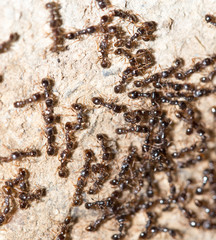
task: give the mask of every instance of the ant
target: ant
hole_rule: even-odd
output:
[[[40,156],[40,152],[39,150],[35,150],[23,151],[18,150],[18,151],[11,153],[12,154],[8,157],[0,157],[0,161],[3,162],[10,162],[16,160],[20,160],[24,158],[31,157],[35,157]]]
[[[99,175],[97,179],[93,184],[93,186],[89,189],[88,194],[95,194],[99,192],[99,191],[102,187],[104,182],[109,178],[110,174],[109,171],[110,173],[110,166],[105,164],[101,164],[97,163],[99,164],[94,164],[91,169],[92,173],[96,174],[98,173]]]
[[[215,62],[216,58],[215,54],[210,57],[206,58],[201,61],[196,63],[197,64],[194,64],[192,68],[188,70],[183,73],[184,72],[179,72],[175,73],[175,78],[179,80],[183,80],[190,77],[190,76],[196,72],[202,71],[205,68],[211,65]]]
[[[207,23],[211,23],[212,25],[216,26],[216,18],[212,15],[208,14],[206,15],[205,16],[205,20]]]
[[[151,22],[146,22],[142,23],[142,26],[138,28],[136,33],[127,41],[125,45],[127,48],[131,48],[132,46],[133,41],[141,37],[142,37],[143,40],[146,41],[154,40],[156,38],[151,34],[153,34],[155,30],[156,32],[156,28],[157,24],[153,21],[149,21]]]
[[[51,156],[55,155],[56,151],[55,147],[53,146],[55,141],[55,135],[54,137],[55,131],[55,129],[53,125],[56,119],[53,113],[55,102],[55,100],[53,94],[51,93],[53,82],[53,80],[49,78],[43,78],[41,82],[42,86],[44,89],[44,93],[43,93],[46,106],[46,108],[43,112],[42,114],[45,122],[46,128],[47,143],[48,143],[47,149],[47,153],[50,157]]]
[[[74,126],[74,130],[84,129],[88,119],[86,113],[87,109],[86,111],[85,107],[81,104],[76,103],[71,105],[74,110],[78,112],[77,115],[77,121],[78,123]]]
[[[102,150],[103,151],[102,160],[109,161],[107,160],[112,160],[114,157],[114,155],[110,148],[107,145],[107,139],[108,139],[106,135],[104,134],[97,134],[97,136],[96,136],[99,141],[100,141]]]
[[[11,195],[9,195],[5,197],[4,202],[4,208],[1,214],[0,215],[0,226],[7,223],[11,217],[14,213],[16,209],[16,204],[13,196]]]
[[[68,160],[71,156],[73,148],[74,150],[75,144],[72,138],[71,137],[70,131],[71,129],[71,125],[68,121],[65,125],[66,135],[65,133],[66,143],[66,149],[63,150],[60,155],[60,160],[59,160],[61,164],[58,168],[58,172],[59,176],[63,178],[67,178],[69,175],[69,170],[66,165],[67,165]]]
[[[132,23],[138,23],[139,21],[138,17],[134,14],[130,14],[129,11],[124,11],[120,9],[115,9],[109,13],[114,17],[118,17],[123,19],[127,19]]]
[[[46,9],[49,9],[50,11],[51,17],[50,26],[52,30],[54,43],[50,49],[50,51],[55,52],[63,51],[65,50],[64,43],[64,39],[63,35],[64,31],[62,27],[61,29],[62,24],[63,24],[61,15],[59,11],[61,7],[60,6],[57,2],[50,2],[45,5]]]
[[[136,125],[134,126],[133,126],[129,128],[118,128],[114,131],[119,135],[126,134],[130,132],[143,133],[147,133],[149,132],[149,128],[145,125]]]
[[[67,40],[72,40],[77,38],[78,37],[82,35],[90,34],[90,35],[96,32],[97,31],[97,27],[95,26],[90,26],[85,29],[79,30],[75,32],[69,32],[64,34],[64,38],[69,39]]]
[[[213,80],[216,74],[216,68],[214,68],[214,70],[209,73],[207,77],[202,77],[200,78],[200,82],[205,83],[209,82]]]
[[[20,209],[25,209],[29,207],[30,206],[29,202],[31,202],[35,200],[39,201],[42,197],[46,195],[46,189],[44,188],[40,188],[35,190],[35,192],[31,193],[30,192],[28,179],[29,177],[29,173],[27,169],[23,168],[19,168],[18,172],[18,176],[16,178],[5,181],[5,185],[2,187],[3,191],[6,195],[5,200],[5,207],[1,216],[0,214],[0,225],[4,224],[2,223],[7,223],[7,219],[8,215],[14,214],[17,209],[16,207],[17,205],[15,199],[19,198],[19,205]]]
[[[105,33],[104,38],[101,42],[99,46],[102,59],[101,63],[101,67],[104,68],[108,68],[112,65],[111,64],[108,58],[108,54],[109,44],[110,46],[109,41],[109,36],[110,35],[106,34]]]
[[[102,9],[107,8],[110,4],[108,0],[96,0],[97,3],[101,10]]]
[[[29,104],[40,101],[42,98],[43,100],[44,95],[38,92],[38,93],[33,94],[32,96],[26,99],[14,102],[14,107],[17,108],[22,108],[28,104]]]
[[[157,83],[162,78],[167,78],[174,73],[177,69],[181,67],[184,63],[183,59],[179,58],[178,58],[174,60],[174,65],[167,69],[162,71],[161,73],[156,73],[147,78],[142,81],[135,81],[134,84],[137,87],[145,87],[151,83]]]
[[[109,178],[110,174],[111,167],[110,164],[100,163],[96,163],[98,164],[93,164],[91,168],[92,173],[97,174],[99,174],[98,178],[96,180],[93,184],[93,186],[89,189],[88,194],[94,194],[98,193],[101,188],[106,180]],[[102,159],[104,161],[108,161],[114,159],[114,154],[110,148],[110,147],[107,146],[107,136],[104,134],[97,134],[97,138],[101,143],[101,147],[103,152]]]
[[[102,223],[108,220],[111,216],[111,214],[106,213],[104,214],[93,223],[89,224],[85,229],[85,230],[90,232],[97,231],[99,227],[100,227]]]
[[[74,217],[67,216],[64,220],[64,222],[62,224],[61,229],[59,234],[57,235],[56,240],[66,240],[69,233],[70,233],[71,229],[71,223],[75,224],[77,220],[77,218],[72,218]]]
[[[17,33],[12,33],[11,35],[10,33],[9,40],[4,42],[0,44],[0,54],[3,53],[7,52],[10,48],[12,43],[18,40],[19,38],[19,34]]]
[[[120,113],[125,110],[126,107],[123,105],[119,105],[112,103],[105,102],[103,98],[99,97],[94,97],[93,96],[92,101],[95,105],[100,105],[108,108],[111,109],[116,113]]]
[[[87,183],[87,179],[90,173],[91,169],[91,162],[92,162],[94,158],[94,154],[92,150],[86,150],[84,151],[85,157],[85,163],[83,167],[83,171],[82,169],[81,174],[79,177],[77,181],[76,188],[75,192],[73,196],[73,200],[72,205],[74,206],[78,206],[82,205],[83,201],[83,197],[82,195],[84,188],[85,187]]]
[[[197,144],[193,144],[189,147],[182,148],[179,152],[173,152],[172,155],[173,158],[178,158],[182,157],[185,153],[192,152],[197,148]]]
[[[71,156],[72,154],[72,150],[76,147],[76,143],[73,139],[74,136],[71,135],[73,135],[75,131],[86,128],[85,127],[85,125],[87,121],[86,109],[85,108],[82,104],[78,103],[75,103],[71,105],[72,109],[73,109],[78,112],[77,115],[77,123],[73,123],[67,122],[65,125],[66,135],[65,133],[66,145],[66,149],[62,151],[62,152],[60,155],[60,160],[61,164],[58,168],[58,172],[59,176],[65,178],[69,176],[69,171],[66,165],[67,165],[68,160]]]

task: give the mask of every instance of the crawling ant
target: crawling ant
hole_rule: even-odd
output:
[[[109,161],[107,160],[112,160],[114,157],[114,155],[111,149],[107,146],[107,142],[108,138],[105,134],[97,134],[97,136],[96,136],[99,141],[100,141],[102,150],[103,151],[102,160]]]
[[[52,30],[54,43],[50,49],[50,51],[55,52],[63,51],[65,50],[64,43],[64,36],[63,38],[64,31],[61,27],[63,23],[61,15],[59,11],[61,7],[60,6],[57,2],[49,2],[45,5],[46,9],[49,9],[51,17],[50,26]]]
[[[131,67],[127,67],[122,73],[122,79],[119,84],[114,87],[114,92],[118,94],[124,92],[125,88],[125,87],[133,78],[143,74],[144,71],[154,65],[155,62],[154,57],[149,51],[145,49],[141,49],[137,51],[135,56],[132,56],[132,54],[124,49],[122,48],[117,48],[115,52],[113,52],[117,55],[124,54],[125,57],[128,58]]]
[[[22,108],[28,104],[34,103],[35,102],[39,102],[42,98],[43,100],[43,94],[42,94],[38,92],[38,93],[33,94],[32,96],[26,99],[14,102],[14,107],[17,108]]]
[[[210,56],[212,57],[208,57],[199,62],[195,63],[190,69],[185,71],[186,72],[179,72],[175,73],[175,78],[179,80],[185,80],[185,79],[190,77],[193,74],[197,72],[201,71],[205,68],[213,64],[215,61],[216,60],[215,55]]]
[[[52,89],[53,80],[49,78],[43,78],[41,82],[42,86],[44,89],[44,94],[43,92],[46,108],[43,112],[42,115],[45,122],[46,128],[47,144],[48,142],[47,150],[47,154],[50,156],[55,155],[56,151],[55,146],[54,148],[55,139],[55,135],[54,137],[55,131],[54,124],[56,119],[53,113],[54,111],[55,100],[53,95],[51,91]]]
[[[120,113],[125,110],[125,106],[123,105],[119,105],[112,103],[105,102],[103,98],[99,97],[94,97],[93,96],[92,101],[95,105],[100,105],[113,110],[116,113]]]
[[[87,232],[88,231],[90,232],[97,231],[101,224],[106,221],[111,217],[111,214],[106,214],[106,213],[104,214],[93,223],[92,223],[85,228]]]
[[[216,20],[215,16],[208,14],[206,15],[205,16],[205,20],[207,23],[211,23],[212,25],[216,26]]]
[[[75,103],[71,105],[72,109],[74,109],[77,113],[77,123],[75,123],[67,122],[65,125],[66,135],[65,133],[66,145],[66,149],[64,149],[60,155],[60,160],[59,160],[61,164],[58,168],[58,172],[59,176],[64,178],[68,177],[69,173],[69,171],[66,165],[67,165],[68,159],[71,157],[73,149],[76,147],[76,143],[74,140],[74,136],[75,131],[86,128],[85,127],[85,125],[87,121],[86,109],[85,108],[82,104],[78,103]]]
[[[84,188],[85,187],[87,183],[87,179],[91,171],[91,162],[92,162],[94,158],[94,153],[91,151],[93,150],[86,150],[84,151],[85,157],[85,163],[83,167],[83,171],[82,169],[81,174],[79,177],[77,181],[75,192],[73,196],[73,200],[72,205],[74,206],[78,206],[82,205],[83,201],[83,196],[82,196]]]
[[[59,233],[55,239],[58,240],[63,240],[67,239],[67,237],[71,230],[71,223],[75,224],[74,223],[78,220],[76,218],[69,216],[67,216],[64,220],[64,221],[61,225],[60,233]]]
[[[99,174],[98,178],[96,180],[93,184],[91,188],[89,189],[88,194],[95,194],[99,192],[99,191],[102,187],[105,181],[109,178],[110,174],[110,166],[107,164],[94,164],[91,169],[92,173],[97,174]]]
[[[101,188],[106,180],[109,178],[111,169],[110,164],[104,163],[96,163],[98,164],[93,164],[91,168],[92,173],[97,174],[98,174],[98,176],[96,180],[93,184],[93,186],[89,189],[88,194],[94,194],[98,193]],[[103,151],[102,160],[105,161],[109,161],[113,159],[114,157],[114,155],[111,149],[107,145],[107,136],[103,134],[97,134],[97,139],[100,141],[102,150]]]
[[[74,130],[84,129],[88,119],[86,113],[87,111],[83,105],[79,103],[80,104],[76,103],[71,105],[73,106],[72,107],[77,113],[78,111],[77,116],[77,123],[74,127]]]
[[[96,0],[97,3],[101,10],[102,9],[107,8],[109,5],[110,4],[108,0]]]
[[[7,223],[15,212],[16,208],[16,204],[13,196],[11,195],[9,195],[5,197],[4,202],[4,208],[0,215],[0,226]]]
[[[131,53],[123,48],[117,48],[114,53],[114,54],[119,55],[123,54],[129,61],[129,62],[132,67],[136,65],[137,65],[137,63],[135,57],[133,57]]]
[[[18,40],[19,38],[19,34],[17,33],[12,33],[11,35],[10,33],[9,40],[4,42],[0,44],[0,54],[6,52],[10,49],[12,43]]]
[[[71,40],[75,39],[80,36],[90,34],[90,35],[96,32],[97,31],[97,27],[95,26],[90,26],[85,29],[79,30],[75,32],[69,32],[64,34],[64,38],[69,39],[67,40]]]
[[[117,199],[114,198],[114,196],[111,196],[103,200],[92,202],[86,202],[85,204],[85,208],[88,209],[99,209],[101,210],[110,209],[108,208],[112,209],[115,205],[117,203]]]
[[[102,60],[101,61],[101,67],[104,68],[108,68],[112,65],[111,64],[108,58],[109,41],[109,36],[110,35],[106,34],[105,33],[104,38],[101,42],[99,46]]]
[[[154,36],[152,35],[155,30],[156,32],[156,28],[157,24],[153,21],[149,21],[151,22],[146,22],[142,23],[142,26],[138,28],[136,33],[127,41],[125,45],[127,48],[131,48],[134,41],[135,40],[141,37],[142,37],[143,40],[146,41],[154,40]]]
[[[173,152],[172,155],[173,158],[178,158],[182,157],[185,153],[192,152],[197,148],[197,144],[193,144],[189,147],[186,147],[181,149],[181,150],[177,152]]]
[[[60,155],[60,160],[59,160],[61,164],[58,168],[58,175],[63,178],[64,178],[68,177],[69,173],[69,170],[66,165],[67,165],[68,159],[71,157],[72,151],[74,147],[74,142],[71,137],[70,134],[70,130],[68,130],[68,124],[70,123],[66,123],[65,126],[66,134],[65,139],[66,137],[66,149],[63,150]]]
[[[164,70],[160,73],[156,73],[147,78],[142,81],[135,81],[134,84],[137,87],[144,87],[150,84],[151,83],[156,83],[160,81],[160,79],[164,78],[165,79],[171,76],[178,68],[182,66],[184,62],[183,59],[179,58],[177,58],[174,62],[173,66],[169,67],[168,69]]]
[[[112,16],[117,17],[124,19],[128,19],[131,23],[138,23],[139,21],[138,17],[134,14],[129,13],[129,11],[124,11],[120,9],[114,9],[114,10],[110,12]]]
[[[10,162],[16,160],[22,160],[23,158],[34,157],[40,156],[40,151],[38,150],[22,151],[18,151],[20,150],[16,151],[12,153],[11,154],[9,157],[0,157],[0,161],[3,162]]]
[[[134,126],[133,126],[129,128],[118,128],[114,131],[119,135],[126,134],[131,132],[142,133],[147,133],[149,132],[149,128],[145,125],[136,125]]]
[[[216,74],[216,68],[207,75],[209,76],[203,77],[200,78],[200,82],[205,83],[209,82],[213,80]]]
[[[9,218],[8,217],[13,214],[14,214],[17,209],[17,205],[16,200],[17,198],[19,201],[19,208],[21,209],[25,209],[29,207],[31,202],[35,200],[37,201],[41,199],[42,197],[46,195],[46,189],[44,188],[40,188],[31,193],[30,191],[28,179],[29,177],[29,173],[27,169],[23,168],[19,168],[18,175],[16,178],[5,181],[5,185],[1,188],[6,196],[5,199],[5,204],[4,202],[5,207],[1,216],[0,214],[0,225],[1,225],[8,222]]]

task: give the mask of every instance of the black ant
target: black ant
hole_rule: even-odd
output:
[[[213,56],[206,58],[199,62],[195,63],[191,69],[187,70],[184,72],[179,72],[175,73],[175,78],[179,80],[183,80],[190,77],[193,74],[197,72],[201,71],[205,68],[211,65],[215,62],[216,59],[215,55],[211,55]]]
[[[101,10],[102,9],[107,8],[110,4],[108,0],[96,0],[97,3]]]
[[[44,97],[43,94],[42,94],[38,92],[38,93],[33,94],[32,96],[26,99],[14,102],[14,107],[17,108],[21,108],[27,105],[28,104],[29,104],[40,101]]]
[[[113,110],[116,113],[120,113],[125,110],[125,106],[123,105],[119,105],[112,103],[105,102],[103,98],[99,97],[94,97],[93,96],[92,101],[95,105],[100,105],[108,108]]]
[[[216,26],[216,20],[215,16],[208,14],[206,15],[205,16],[205,20],[207,23],[211,23],[212,25]]]

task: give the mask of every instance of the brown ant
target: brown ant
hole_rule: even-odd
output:
[[[54,132],[55,134],[55,129],[53,125],[55,122],[56,118],[53,113],[54,111],[55,100],[53,95],[51,91],[52,90],[53,80],[49,78],[43,78],[41,83],[43,88],[44,88],[44,93],[43,93],[46,106],[46,108],[42,113],[42,115],[44,119],[46,127],[46,133],[48,146],[47,147],[47,154],[50,156],[55,155],[56,151],[55,146],[54,148],[55,139]]]
[[[86,150],[84,151],[85,155],[85,163],[83,167],[83,171],[82,169],[81,174],[79,177],[77,181],[75,192],[73,196],[73,200],[72,205],[74,206],[78,206],[82,205],[83,201],[83,196],[82,196],[84,188],[85,187],[87,183],[87,179],[91,171],[91,162],[92,162],[94,158],[94,153],[91,151],[93,150]]]
[[[8,222],[9,218],[9,216],[15,213],[17,204],[15,199],[19,199],[19,205],[20,209],[25,209],[29,207],[30,206],[29,202],[31,202],[35,200],[39,201],[42,197],[46,195],[46,189],[44,188],[40,188],[31,193],[30,191],[28,179],[29,177],[29,173],[27,169],[23,168],[19,168],[18,175],[16,178],[5,181],[5,185],[2,188],[5,195],[6,193],[5,202],[5,207],[1,216],[0,214],[0,225],[1,225]]]
[[[156,38],[152,35],[155,30],[156,32],[156,28],[157,24],[153,21],[149,21],[151,22],[146,22],[142,23],[142,26],[138,28],[136,33],[127,41],[125,45],[127,48],[131,48],[134,41],[135,40],[141,37],[142,37],[143,40],[146,41],[154,40]]]
[[[138,23],[139,21],[138,17],[134,14],[129,13],[129,11],[124,11],[120,9],[114,9],[114,10],[110,12],[112,16],[117,17],[124,19],[128,19],[131,23]]]
[[[55,239],[58,240],[63,240],[67,239],[68,234],[71,232],[71,223],[75,224],[77,220],[77,218],[72,217],[68,216],[63,220],[65,221],[61,224],[61,228],[60,232]]]
[[[63,51],[65,50],[64,43],[64,36],[63,38],[64,31],[62,27],[61,29],[62,24],[63,24],[61,15],[59,11],[61,7],[57,2],[50,2],[45,5],[46,9],[49,9],[51,16],[50,26],[52,30],[54,43],[50,49],[50,51],[55,52]]]
[[[85,29],[79,30],[75,32],[69,32],[64,34],[64,38],[69,39],[67,40],[72,40],[77,38],[78,37],[83,35],[92,34],[96,32],[97,31],[97,27],[95,26],[90,26]]]
[[[11,35],[10,33],[9,40],[4,42],[0,44],[0,54],[6,52],[10,49],[12,43],[18,40],[19,38],[19,34],[17,33],[12,33]]]
[[[86,114],[86,110],[84,106],[82,104],[78,103],[75,103],[71,105],[72,109],[74,109],[77,113],[77,123],[75,123],[67,122],[65,125],[66,135],[65,133],[66,145],[66,149],[64,149],[60,155],[60,160],[59,160],[61,164],[58,168],[58,173],[60,177],[64,177],[65,178],[69,176],[69,171],[67,167],[67,163],[69,158],[71,157],[73,149],[76,148],[76,143],[74,140],[74,135],[75,131],[86,128],[85,127],[85,125],[88,119]]]
[[[12,153],[11,154],[9,157],[0,157],[0,161],[3,162],[10,162],[16,160],[22,160],[23,158],[34,157],[40,156],[40,152],[39,150],[35,150],[23,151],[17,150],[19,151],[16,151]]]

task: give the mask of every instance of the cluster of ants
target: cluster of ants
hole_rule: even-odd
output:
[[[23,168],[19,168],[18,174],[16,178],[12,179],[8,179],[5,183],[2,188],[4,196],[3,210],[1,210],[0,219],[0,225],[5,224],[8,222],[15,213],[18,207],[21,209],[26,209],[30,207],[30,203],[34,201],[39,201],[42,197],[46,195],[46,190],[45,188],[41,188],[37,189],[33,192],[30,191],[30,185],[28,180],[29,176],[29,173],[27,169]],[[19,202],[16,201],[18,198]],[[21,153],[19,153],[23,155],[25,154]]]
[[[159,220],[163,212],[173,211],[173,209],[178,209],[190,227],[208,230],[216,230],[216,179],[214,151],[209,145],[214,141],[209,133],[211,129],[204,126],[203,121],[203,114],[198,108],[196,104],[201,98],[216,94],[216,88],[213,82],[216,72],[216,53],[195,63],[188,69],[184,69],[184,59],[176,58],[170,67],[159,72],[153,73],[146,77],[146,72],[157,63],[156,62],[151,49],[138,49],[142,41],[154,41],[157,24],[153,21],[141,22],[137,15],[131,12],[113,8],[108,0],[95,0],[101,10],[112,9],[108,14],[102,16],[99,23],[77,31],[65,31],[62,27],[63,22],[60,13],[61,6],[55,2],[49,2],[44,6],[51,12],[50,23],[53,42],[50,51],[58,53],[69,49],[64,45],[67,40],[81,39],[83,35],[101,34],[102,40],[99,45],[99,51],[101,55],[101,68],[111,68],[111,61],[109,55],[122,56],[129,61],[129,66],[123,71],[119,84],[115,86],[113,90],[116,94],[125,93],[132,102],[130,106],[118,104],[114,101],[109,101],[97,95],[91,99],[94,106],[107,108],[115,114],[123,115],[124,123],[119,124],[115,130],[115,134],[120,138],[126,134],[139,140],[141,146],[134,146],[133,141],[122,162],[119,170],[115,169],[116,151],[112,146],[112,140],[104,133],[99,133],[95,136],[101,148],[100,162],[92,149],[84,149],[84,164],[77,181],[69,211],[55,239],[64,240],[70,236],[72,227],[79,219],[71,213],[75,207],[84,206],[99,213],[98,218],[84,229],[89,232],[95,232],[108,221],[115,220],[118,225],[118,232],[112,235],[113,240],[122,239],[128,236],[132,221],[138,212],[143,212],[146,216],[146,222],[143,226],[143,230],[139,235],[138,239],[149,239],[162,232],[169,234],[173,239],[177,236],[184,236],[180,229],[175,229],[160,224]],[[0,215],[0,225],[7,223],[17,208],[16,199],[19,199],[19,205],[21,209],[29,207],[32,201],[41,199],[45,194],[45,188],[38,189],[34,192],[30,192],[28,178],[30,173],[25,169],[19,169],[18,176],[14,179],[9,179],[2,188],[5,196],[4,207]],[[14,108],[22,108],[34,103],[43,101],[46,107],[42,113],[45,124],[45,133],[47,140],[47,155],[53,157],[59,153],[54,139],[57,132],[55,125],[59,120],[54,113],[54,108],[57,102],[52,90],[54,80],[50,78],[43,78],[41,83],[44,91],[35,93],[28,98],[14,102]],[[68,178],[70,174],[68,164],[72,159],[73,153],[80,144],[76,135],[80,130],[87,128],[89,107],[77,102],[71,105],[71,109],[76,112],[77,118],[75,122],[66,122],[64,126],[65,132],[65,147],[59,155],[58,177]],[[208,162],[208,167],[204,169],[201,180],[189,178],[179,185],[178,177],[180,172],[185,168],[192,169],[201,162]],[[182,121],[184,129],[182,133],[188,135],[188,143],[193,138],[197,141],[173,152],[173,145],[178,148],[177,143],[173,142],[173,129]],[[9,157],[0,157],[0,162],[8,162],[29,157],[36,157],[40,155],[39,150],[20,151],[12,153]],[[100,193],[108,181],[112,191],[110,195],[97,201],[88,201],[88,197]],[[169,187],[165,194],[160,188],[156,179],[157,173],[164,173]],[[136,32],[130,37],[120,23],[128,21],[137,28]],[[18,40],[17,36],[11,36],[9,41],[0,44],[0,53],[5,52],[13,41]],[[202,72],[206,72],[199,80],[199,84],[190,82],[190,77]],[[209,14],[205,16],[206,22],[216,26],[216,18]],[[216,105],[211,108],[214,119],[216,119]],[[169,109],[174,109],[174,119],[167,113]],[[131,81],[135,88],[128,90]],[[189,204],[197,208],[197,212],[190,208]],[[120,18],[121,22],[115,23],[115,18]],[[94,179],[94,183],[90,185],[90,179]],[[202,210],[205,215],[199,215]]]

